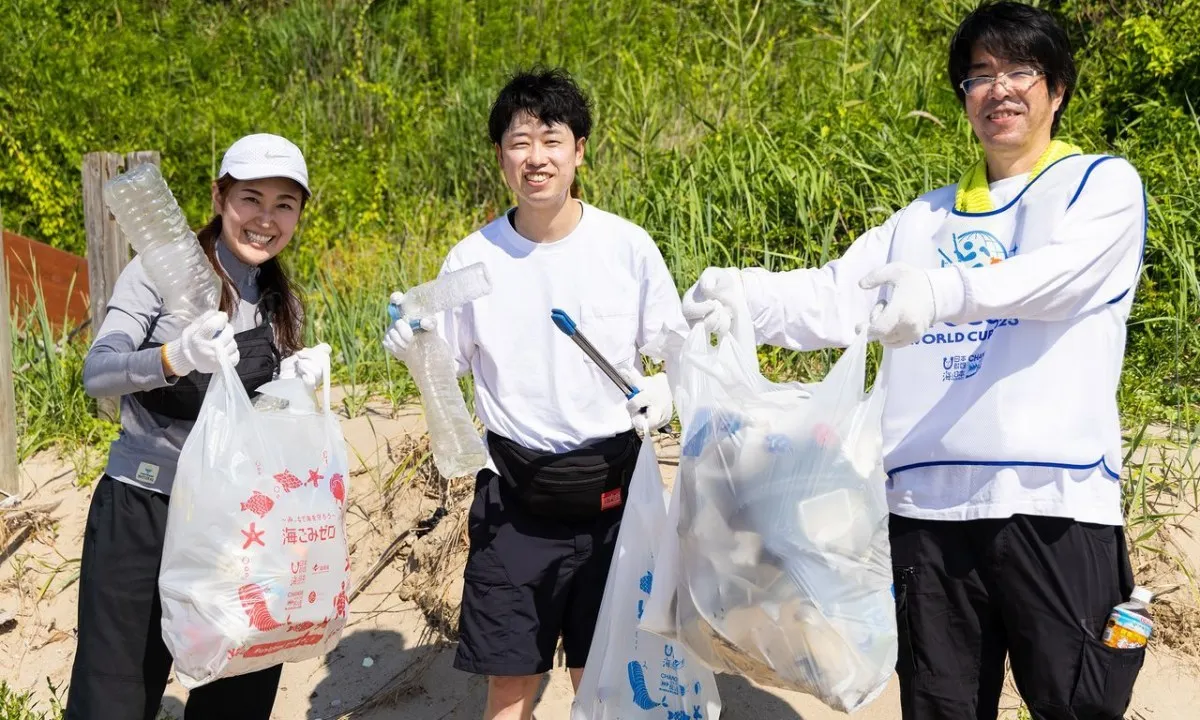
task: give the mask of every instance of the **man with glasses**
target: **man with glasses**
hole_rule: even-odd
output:
[[[880,378],[887,392],[883,426],[899,642],[898,664],[904,718],[922,720],[996,718],[1008,656],[1018,688],[1034,719],[1094,720],[1122,718],[1146,650],[1110,650],[1099,641],[1110,609],[1129,597],[1134,584],[1124,537],[1120,489],[1121,439],[1116,395],[1145,236],[1146,204],[1140,176],[1125,159],[1089,154],[1054,138],[1077,76],[1066,35],[1047,12],[1009,1],[983,5],[964,19],[949,45],[949,75],[985,155],[957,183],[929,192],[856,240],[842,257],[818,268],[779,272],[709,268],[684,296],[684,316],[720,334],[737,322],[733,307],[748,306],[756,342],[803,350],[847,346],[863,328],[886,346]]]

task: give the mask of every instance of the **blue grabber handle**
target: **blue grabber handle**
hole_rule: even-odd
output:
[[[393,303],[388,303],[387,310],[392,322],[395,322],[401,319],[401,308]],[[425,331],[420,325],[420,321],[415,319],[409,319],[409,327],[415,331]]]
[[[630,399],[640,392],[638,388],[631,385],[622,378],[613,365],[599,353],[579,330],[576,324],[564,310],[552,308],[551,317],[554,323],[559,329],[576,343],[584,353],[596,363],[605,374],[619,388],[626,398]]]

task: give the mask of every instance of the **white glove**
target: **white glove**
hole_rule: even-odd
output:
[[[702,322],[708,332],[722,335],[729,332],[736,310],[746,305],[746,298],[740,270],[733,268],[722,268],[710,267],[703,271],[699,279],[684,295],[682,302],[682,312],[690,327]]]
[[[903,263],[890,263],[868,274],[859,283],[861,288],[868,290],[887,285],[891,287],[890,300],[873,308],[869,324],[869,331],[872,336],[879,338],[886,347],[897,348],[910,345],[920,340],[933,324],[936,310],[933,287],[926,272]]]
[[[310,392],[315,392],[318,386],[323,386],[326,368],[330,363],[331,348],[328,344],[322,343],[314,347],[302,349],[281,361],[279,379],[299,378]]]
[[[184,329],[179,339],[166,343],[162,352],[165,363],[164,369],[168,376],[183,377],[195,371],[205,374],[213,374],[221,368],[220,358],[225,356],[234,367],[240,360],[240,354],[226,313],[213,310],[203,314]]]
[[[626,402],[626,408],[630,415],[633,427],[640,437],[647,438],[651,432],[669,424],[673,413],[673,407],[668,378],[664,373],[658,373],[645,378],[633,370],[619,369],[619,373],[624,380],[640,391]]]
[[[385,334],[383,341],[383,346],[393,357],[402,362],[406,362],[408,349],[414,336],[414,331],[407,319],[402,318],[394,323]],[[437,326],[436,317],[420,318],[419,325],[422,331],[434,331]],[[398,290],[390,296],[389,301],[398,307],[402,307],[404,294]]]

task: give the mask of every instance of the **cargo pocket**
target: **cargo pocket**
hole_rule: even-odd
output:
[[[467,561],[464,570],[464,582],[484,586],[508,585],[509,581],[496,544],[499,527],[504,521],[503,508],[499,501],[497,484],[498,476],[486,467],[477,474],[475,495],[468,514],[468,526],[469,548]]]
[[[1080,720],[1120,720],[1130,703],[1135,682],[1144,663],[1146,648],[1126,649],[1110,648],[1090,635],[1085,635],[1082,644],[1079,672],[1072,695],[1071,705],[1075,716]]]
[[[916,571],[915,567],[897,567],[893,569],[894,577],[893,593],[896,605],[896,615],[898,639],[897,673],[903,676],[912,677],[916,669],[911,636],[911,619],[910,600],[911,588]]]

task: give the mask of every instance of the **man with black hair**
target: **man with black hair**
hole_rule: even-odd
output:
[[[486,718],[530,718],[540,676],[550,669],[560,635],[573,683],[577,688],[590,646],[624,508],[624,500],[642,442],[672,418],[672,403],[665,374],[642,377],[640,350],[665,330],[685,330],[677,289],[653,240],[640,227],[571,196],[577,168],[582,164],[592,122],[587,99],[565,71],[553,70],[519,73],[498,93],[487,126],[504,179],[517,198],[517,205],[455,246],[444,263],[443,273],[483,262],[494,288],[489,295],[419,324],[440,334],[450,344],[460,373],[473,373],[476,412],[486,429],[490,465],[479,473],[469,519],[470,540],[455,668],[490,677]],[[564,309],[598,350],[638,392],[629,400],[551,320],[551,309]],[[414,333],[403,319],[390,328],[383,343],[402,362]],[[402,305],[403,295],[396,292],[391,301]]]
[[[1127,707],[1145,649],[1110,649],[1100,642],[1106,618],[1133,590],[1120,498],[1121,432],[1116,399],[1131,306],[1141,267],[1147,212],[1141,177],[1125,159],[1085,153],[1053,137],[1074,90],[1076,74],[1067,36],[1048,12],[1015,2],[984,3],[964,19],[949,45],[949,77],[985,154],[954,184],[929,192],[858,238],[842,257],[818,268],[769,273],[759,269],[707,269],[683,299],[685,317],[721,333],[733,322],[730,307],[748,304],[757,342],[804,350],[847,345],[865,328],[886,347],[879,377],[886,390],[883,431],[898,628],[903,717],[915,720],[996,719],[1007,655],[1018,688],[1034,718],[1041,720],[1116,720]]]

